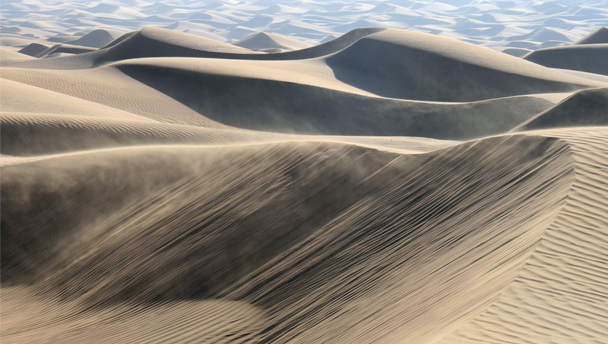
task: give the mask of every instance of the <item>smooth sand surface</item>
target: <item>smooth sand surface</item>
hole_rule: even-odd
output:
[[[256,33],[239,42],[233,44],[235,45],[253,50],[269,52],[276,52],[298,50],[310,47],[310,45],[292,38],[277,34],[269,33],[260,33]]]
[[[72,39],[47,21],[25,19],[17,27],[32,34],[56,31],[55,40],[64,46],[86,45],[95,51],[59,56],[23,57],[10,48],[0,67],[1,133],[0,151],[2,216],[0,342],[5,343],[608,343],[608,84],[604,75],[551,68],[455,38],[399,29],[357,29],[324,44],[289,45],[285,37],[257,33],[240,47],[199,35],[156,28],[125,30],[118,25]],[[307,4],[264,4],[225,2],[208,3],[197,16],[177,4],[148,3],[136,12],[128,2],[90,4],[71,9],[73,23],[112,18],[141,22],[161,20],[166,13],[193,20],[190,30],[237,25],[234,36],[244,40],[260,25],[316,35],[321,28],[296,18],[310,12]],[[379,5],[316,3],[316,11],[366,13],[421,21],[421,26],[447,26],[427,14],[460,10],[450,4],[393,1]],[[499,27],[501,21],[522,15],[509,2],[474,4],[477,10],[503,5],[502,13],[454,23],[461,30]],[[514,27],[518,42],[586,35],[561,28],[524,32]],[[2,8],[23,14],[40,3],[4,3]],[[538,12],[560,11],[560,5],[530,4]],[[598,18],[583,7],[573,9],[573,15]],[[49,2],[49,14],[62,6]],[[597,43],[572,45],[592,48]],[[278,22],[279,14],[292,19]],[[386,17],[365,17],[368,22]]]
[[[608,64],[604,62],[608,60],[608,43],[600,43],[596,44],[580,44],[542,49],[531,52],[523,57],[527,60],[549,67],[567,69],[606,75],[608,75]]]

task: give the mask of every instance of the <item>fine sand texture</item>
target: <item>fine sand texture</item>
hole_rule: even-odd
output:
[[[16,37],[4,37],[0,66],[1,272],[0,342],[11,343],[608,343],[608,83],[589,50],[603,49],[602,32],[539,29],[530,33],[516,30],[513,48],[535,50],[524,58],[451,37],[401,29],[357,28],[324,43],[280,35],[292,31],[319,38],[314,24],[296,20],[311,4],[242,4],[241,12],[229,1],[209,3],[197,16],[176,4],[150,4],[135,12],[128,1],[83,5],[72,10],[72,22],[114,17],[140,23],[191,14],[179,27],[192,33],[155,27],[126,30],[118,26],[75,35],[60,32],[45,42],[24,43]],[[449,23],[433,22],[427,14],[459,10],[445,3],[392,1],[376,6],[314,3],[318,13],[360,13],[407,18],[426,26],[454,26],[463,31],[500,28],[499,15]],[[537,63],[529,56],[562,49],[547,59],[560,62],[567,55],[594,68]],[[25,18],[18,28],[41,35],[57,28]],[[234,42],[200,34],[212,24],[228,31]],[[2,4],[6,14],[34,9],[38,2]],[[276,33],[262,33],[257,27],[277,28],[275,15],[293,18]],[[563,36],[571,45],[538,50],[538,45]],[[591,8],[579,7],[568,15],[595,20]],[[535,11],[562,13],[558,4],[533,6]],[[503,15],[515,18],[522,15],[505,0]],[[61,4],[49,4],[46,10],[57,10]],[[475,4],[481,10],[491,5]]]

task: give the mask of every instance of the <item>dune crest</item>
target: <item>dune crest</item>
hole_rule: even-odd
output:
[[[2,14],[24,15],[3,28],[0,75],[1,263],[1,343],[55,342],[60,343],[594,343],[608,342],[608,97],[608,78],[602,74],[602,29],[571,45],[585,34],[573,19],[603,17],[600,9],[549,2],[520,8],[510,1],[484,4],[465,0],[448,4],[390,0],[385,3],[302,2],[273,4],[221,0],[205,4],[181,0],[170,2],[123,1],[72,6],[71,2],[43,5],[36,1],[5,3]],[[25,13],[36,12],[45,19],[62,10],[62,22],[54,24]],[[409,23],[411,30],[377,27],[384,23]],[[93,19],[105,22],[95,30],[79,30]],[[542,22],[542,26],[521,24],[525,17]],[[320,25],[327,12],[335,21]],[[530,50],[524,58],[512,56]]]
[[[577,41],[575,44],[608,44],[608,28],[606,27],[601,27],[584,37]]]
[[[310,47],[310,45],[304,43],[287,37],[275,34],[262,32],[253,35],[241,41],[233,44],[235,45],[252,50],[270,52],[275,52],[304,49],[305,48]]]

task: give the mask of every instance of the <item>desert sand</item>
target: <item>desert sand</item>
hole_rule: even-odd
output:
[[[93,3],[29,1],[5,1],[2,5],[0,88],[1,247],[0,342],[13,343],[608,343],[608,95],[606,2],[567,6],[557,2],[449,2],[397,1],[264,3],[228,1],[207,2],[181,1],[160,3],[137,0]]]

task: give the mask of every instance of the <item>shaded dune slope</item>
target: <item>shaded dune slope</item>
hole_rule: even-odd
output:
[[[593,44],[608,43],[608,28],[604,27],[601,27],[593,32],[577,41],[575,44]]]
[[[352,85],[384,97],[433,101],[471,101],[533,93],[572,91],[593,84],[591,81],[568,76],[493,50],[448,38],[404,30],[389,29],[361,39],[348,48],[327,58],[327,63],[334,71],[338,79]]]
[[[218,298],[246,302],[265,310],[262,341],[309,341],[390,342],[396,338],[428,339],[480,313],[516,275],[532,248],[559,211],[573,177],[567,144],[551,138],[517,136],[485,139],[422,155],[402,155],[347,145],[320,143],[290,143],[228,148],[162,147],[105,150],[57,157],[3,168],[2,288],[25,284],[48,303],[75,304],[49,334],[60,333],[69,337],[69,325],[87,327],[82,319],[110,311],[100,306],[121,307],[126,302],[144,304],[170,301],[174,311],[205,299]],[[98,331],[86,331],[87,340],[95,341]],[[78,308],[94,306],[92,313],[80,313]],[[477,288],[491,279],[495,288]],[[384,317],[369,317],[382,308]],[[205,335],[205,327],[190,335]],[[421,288],[434,280],[435,288]],[[182,334],[177,326],[175,336]]]
[[[257,50],[261,51],[270,52],[274,50],[296,50],[308,48],[310,45],[286,36],[271,33],[259,32],[261,33],[254,34],[243,40],[233,44],[237,46],[253,50]]]
[[[523,123],[513,130],[517,131],[543,129],[565,127],[593,126],[604,126],[608,125],[608,88],[598,88],[578,91],[558,104]]]
[[[574,45],[541,49],[532,52],[525,56],[524,59],[549,67],[556,68],[569,69],[605,75],[608,75],[608,47],[608,43],[600,44],[586,44]]]
[[[17,51],[21,54],[27,55],[33,57],[35,57],[40,54],[49,49],[50,47],[49,45],[45,45],[40,43],[32,43]]]
[[[115,40],[117,33],[108,30],[98,29],[89,32],[83,36],[75,40],[67,42],[68,44],[84,46],[98,48],[105,46]]]
[[[528,95],[464,103],[422,102],[379,97],[335,79],[332,70],[320,59],[296,61],[239,61],[216,59],[157,58],[130,60],[95,69],[74,71],[4,68],[0,75],[5,79],[27,84],[17,87],[37,86],[26,93],[17,92],[12,99],[21,99],[5,110],[22,113],[19,107],[26,103],[31,91],[37,94],[47,90],[78,98],[156,121],[210,127],[230,126],[250,129],[288,133],[362,135],[406,135],[448,139],[472,138],[505,132],[552,106],[553,102],[542,96]],[[59,103],[50,96],[48,103]],[[52,113],[61,114],[58,110],[48,110]],[[31,112],[44,112],[42,108]]]
[[[382,98],[341,83],[332,78],[331,71],[314,61],[302,62],[298,65],[294,62],[242,61],[240,65],[224,60],[174,60],[168,59],[150,60],[146,59],[112,65],[133,78],[166,94],[211,119],[230,126],[266,131],[354,135],[406,135],[450,139],[456,139],[476,137],[504,132],[551,106],[551,102],[543,98],[532,96],[514,97],[467,103],[434,103]]]

